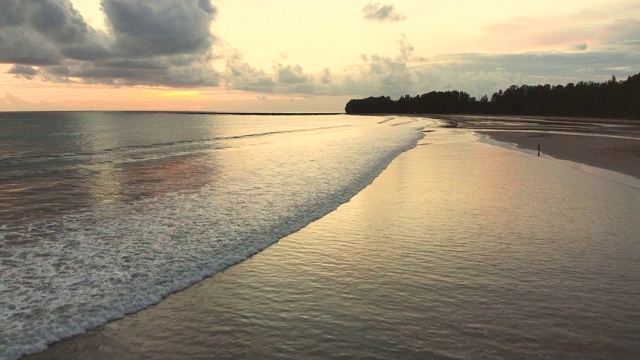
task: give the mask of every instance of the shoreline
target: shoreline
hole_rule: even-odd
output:
[[[443,120],[448,121],[459,128],[471,130],[479,134],[486,135],[495,141],[515,144],[520,149],[537,151],[540,144],[542,154],[550,156],[557,159],[570,161],[620,173],[640,179],[640,121],[615,119],[573,118],[499,116],[439,116]]]
[[[151,307],[49,347],[24,359],[90,358],[97,359],[126,358],[300,358],[476,358],[480,353],[495,358],[522,358],[533,353],[548,358],[582,357],[586,358],[633,357],[639,349],[635,298],[628,292],[637,288],[637,262],[619,256],[636,256],[630,249],[640,228],[626,208],[637,203],[638,191],[614,184],[604,187],[602,182],[556,163],[474,141],[474,134],[453,128],[429,133],[416,147],[401,154],[369,185],[337,209],[250,258],[167,298]],[[543,180],[553,176],[557,181],[551,184]],[[560,189],[565,200],[556,201]],[[584,250],[597,249],[597,256]],[[601,323],[611,331],[601,332]]]
[[[516,144],[517,148],[537,151],[539,143],[541,148],[541,153],[557,159],[567,160],[635,177],[640,180],[640,140],[621,139],[575,135],[556,134],[545,132],[484,131],[477,131],[477,133],[485,135],[496,141]]]

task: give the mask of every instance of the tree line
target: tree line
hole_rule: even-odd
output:
[[[629,77],[624,81],[618,81],[614,76],[606,82],[581,82],[564,85],[513,85],[504,91],[500,90],[492,95],[490,99],[485,95],[479,100],[465,92],[457,91],[434,91],[413,97],[406,95],[394,100],[388,96],[372,97],[351,100],[346,104],[345,111],[349,114],[391,113],[472,114],[536,115],[555,116],[618,117],[640,118],[640,73]]]

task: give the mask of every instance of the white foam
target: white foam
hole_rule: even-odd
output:
[[[347,130],[340,128],[313,135],[284,134],[275,142],[236,148],[222,154],[212,154],[224,160],[219,166],[225,177],[196,190],[171,193],[162,197],[148,198],[131,204],[116,202],[98,204],[89,211],[29,223],[19,228],[0,228],[1,240],[9,230],[33,241],[26,245],[0,247],[0,324],[0,359],[15,359],[21,355],[44,350],[48,344],[75,335],[156,303],[169,294],[193,284],[247,258],[331,211],[348,200],[372,181],[400,153],[414,147],[422,135],[423,121],[392,127],[374,119]]]

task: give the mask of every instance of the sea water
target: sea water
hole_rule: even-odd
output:
[[[335,210],[243,262],[168,297],[156,305],[60,343],[27,359],[236,359],[240,358],[275,359],[640,359],[640,189],[554,159],[483,140],[469,130],[441,127],[437,123],[428,127],[416,147],[399,155],[373,182]]]
[[[419,131],[433,121],[416,118],[360,117],[342,115],[300,116],[258,116],[158,113],[43,112],[45,113],[0,113],[0,324],[0,359],[10,359],[45,349],[47,345],[152,305],[171,293],[180,290],[251,256],[340,206],[365,187],[399,154],[415,146],[423,134]]]

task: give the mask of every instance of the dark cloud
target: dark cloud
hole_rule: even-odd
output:
[[[382,5],[378,3],[373,4],[369,3],[362,10],[364,14],[364,18],[371,21],[377,21],[381,22],[388,21],[401,21],[407,18],[403,15],[396,13],[393,5]]]
[[[96,36],[95,31],[88,27],[81,15],[74,9],[70,2],[63,0],[3,0],[0,18],[0,62],[36,65],[45,65],[56,64],[64,60],[67,53],[84,53],[83,46],[96,46],[89,42]]]
[[[4,63],[30,65],[50,65],[57,64],[64,59],[56,45],[51,43],[42,35],[27,28],[23,28],[15,26],[0,27],[0,63]]]
[[[43,80],[67,82],[73,79],[89,83],[100,83],[121,85],[217,86],[221,78],[208,64],[212,58],[211,49],[215,39],[210,33],[210,26],[216,14],[216,9],[209,0],[159,0],[149,1],[127,0],[102,0],[101,4],[105,12],[109,33],[99,31],[90,27],[69,0],[1,0],[0,23],[0,62],[23,66],[40,65],[38,74]]]
[[[73,7],[70,3],[61,1],[51,0],[45,1],[33,2],[29,12],[29,20],[32,28],[52,41],[61,44],[71,44],[85,41],[88,35],[90,30],[82,17]]]
[[[47,72],[52,75],[54,76],[67,77],[71,74],[70,69],[66,66],[48,66],[47,68]]]
[[[116,48],[127,55],[141,57],[163,55],[170,55],[201,52],[209,49],[213,40],[209,30],[209,26],[216,12],[208,1],[189,1],[157,0],[152,2],[146,1],[118,0],[103,0],[102,5],[108,19],[112,26],[116,39]]]
[[[70,60],[93,61],[100,61],[111,58],[114,56],[110,50],[102,44],[98,42],[89,42],[91,43],[79,44],[75,44],[63,47],[60,52],[63,57]]]
[[[16,76],[25,78],[30,80],[35,78],[38,74],[38,70],[30,66],[21,65],[17,64],[12,67],[7,73],[16,75]]]
[[[2,10],[0,13],[0,27],[2,27],[18,25],[25,21],[26,17],[26,9],[29,1],[21,0],[3,0],[2,4]]]
[[[585,43],[579,43],[581,44],[576,44],[569,47],[568,46],[568,50],[573,51],[586,51],[588,47],[589,46]]]

